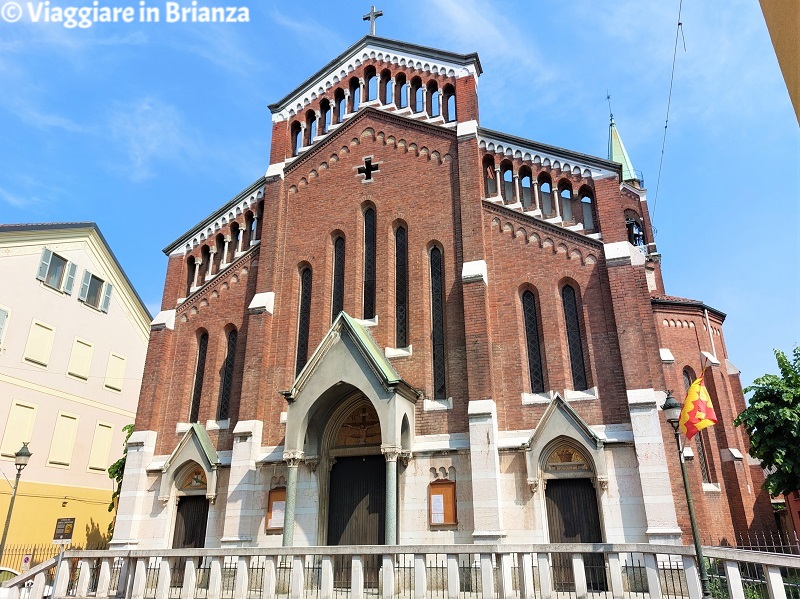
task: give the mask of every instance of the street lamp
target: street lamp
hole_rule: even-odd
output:
[[[15,465],[17,472],[10,502],[5,522],[2,538],[0,541],[0,559],[3,556],[9,527],[19,482],[22,470],[26,467],[32,454],[28,448],[28,442],[23,442],[22,447],[14,455],[15,461]]]
[[[665,402],[661,407],[667,421],[673,428],[677,446],[684,488],[687,500],[687,504],[698,565],[703,599],[711,599],[708,573],[703,555],[700,538],[696,521],[692,496],[687,475],[681,443],[679,425],[682,406],[672,395],[672,391],[668,390]]]

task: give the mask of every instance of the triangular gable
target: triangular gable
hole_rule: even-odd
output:
[[[183,436],[173,451],[161,467],[162,475],[159,497],[160,501],[167,501],[170,497],[174,486],[174,482],[179,470],[188,462],[194,462],[201,466],[206,474],[207,486],[206,497],[213,502],[216,496],[217,484],[217,470],[220,464],[220,459],[204,427],[198,423],[193,423]]]
[[[604,439],[594,432],[573,408],[559,394],[555,394],[531,436],[526,446],[526,461],[529,483],[534,484],[539,478],[541,469],[540,458],[545,449],[558,439],[569,439],[580,444],[585,451],[592,457],[596,476],[602,479],[606,477],[606,469],[604,449]]]
[[[394,390],[408,399],[415,401],[419,395],[418,391],[406,383],[392,365],[367,329],[357,320],[342,311],[336,319],[301,371],[296,377],[290,390],[281,392],[286,397],[288,401],[292,401],[297,394],[301,392],[304,387],[330,350],[343,334],[348,335],[371,370],[385,390]]]

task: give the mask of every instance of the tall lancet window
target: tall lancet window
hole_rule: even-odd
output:
[[[376,285],[376,217],[374,209],[370,208],[364,212],[364,274],[363,297],[363,320],[372,319],[375,315]]]
[[[230,401],[233,384],[234,366],[237,340],[238,334],[235,328],[228,333],[227,340],[227,351],[225,361],[223,366],[217,417],[217,420],[225,420],[229,418],[230,406]]]
[[[336,318],[343,309],[344,293],[345,257],[345,239],[339,235],[334,242],[333,286],[332,295],[332,322]]]
[[[434,247],[430,253],[431,291],[433,358],[433,375],[434,399],[447,399],[445,357],[445,343],[444,328],[445,324],[444,305],[445,300],[444,293],[444,269],[442,252],[438,247]]]
[[[583,351],[582,336],[578,312],[578,308],[575,291],[572,286],[566,285],[562,290],[562,298],[565,320],[570,361],[574,390],[582,391],[588,389]]]
[[[540,345],[538,316],[535,295],[530,291],[525,291],[522,296],[523,312],[524,317],[529,376],[532,393],[543,393],[545,389]]]
[[[297,344],[296,363],[296,375],[300,373],[307,361],[310,324],[311,302],[312,276],[312,272],[310,267],[305,267],[300,274],[300,301]]]
[[[403,348],[408,346],[408,266],[407,243],[407,230],[403,227],[398,227],[395,234],[396,249],[395,264],[395,294],[396,312],[395,316],[396,328],[396,347]]]
[[[207,332],[203,332],[198,339],[198,348],[196,365],[189,421],[191,424],[199,421],[199,410],[202,393],[207,352],[209,336]]]

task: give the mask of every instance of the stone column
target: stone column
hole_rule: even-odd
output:
[[[293,546],[293,535],[295,519],[295,511],[298,468],[303,456],[303,452],[284,452],[284,460],[287,463],[288,471],[283,530],[283,537],[282,546],[289,547]]]
[[[318,109],[315,113],[317,124],[317,138],[324,133],[325,127],[322,117],[322,113]]]
[[[306,142],[307,123],[304,121],[302,122],[301,123],[301,136],[302,146],[306,146],[311,144]],[[299,153],[300,148],[297,148],[297,149]]]
[[[428,91],[424,85],[421,87],[422,91],[422,109],[420,112],[424,113],[428,117],[430,117],[427,107]]]
[[[344,117],[350,112],[349,109],[349,102],[351,94],[350,93],[349,89],[344,90],[344,99],[342,100],[344,103],[344,111],[342,116],[342,120],[338,122],[342,122],[344,121]]]
[[[521,204],[522,198],[520,191],[519,175],[518,172],[513,172],[513,182],[515,193],[516,201]]]
[[[227,259],[228,255],[229,248],[229,244],[231,240],[231,236],[227,234],[224,238],[224,245],[223,254],[221,262],[221,265],[227,265],[228,263]]]
[[[207,270],[206,277],[207,278],[214,274],[213,269],[214,262],[214,258],[217,252],[216,247],[211,247],[209,251],[209,257],[208,266]]]
[[[236,252],[237,254],[242,252],[242,247],[244,235],[243,234],[243,230],[240,228],[238,232],[237,247],[237,248]]]
[[[360,92],[359,105],[363,104],[366,100],[367,92],[364,78],[359,78],[359,86]]]
[[[551,184],[551,192],[556,213],[556,218],[561,218],[560,196],[559,194],[558,187]]]
[[[539,186],[537,180],[532,180],[532,201],[534,210],[540,209]]]
[[[442,109],[443,103],[442,92],[443,91],[439,90],[438,99],[438,114],[439,116],[443,116]]]
[[[397,462],[400,452],[400,448],[395,446],[386,446],[381,448],[386,460],[386,482],[385,523],[385,545],[397,545]]]
[[[253,212],[253,218],[251,238],[251,246],[255,240],[256,241],[260,240],[260,236],[258,234],[259,230],[258,229],[258,216],[257,212]]]
[[[193,287],[197,287],[198,285],[199,270],[201,265],[202,265],[202,259],[198,258],[195,262],[195,271],[193,281]]]
[[[504,182],[502,179],[502,175],[499,164],[496,164],[495,167],[496,194],[498,196],[503,197],[502,191],[503,191]]]

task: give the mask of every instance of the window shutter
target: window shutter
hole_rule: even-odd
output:
[[[104,285],[103,295],[100,308],[102,312],[107,313],[109,308],[112,290],[112,285],[107,282]]]
[[[45,247],[43,248],[40,262],[36,278],[41,281],[44,281],[46,277],[52,255],[51,251]]]
[[[67,295],[71,295],[73,289],[74,281],[76,273],[77,266],[75,263],[69,262],[67,269],[67,274],[64,285],[63,290]]]
[[[7,311],[0,309],[0,344],[3,339],[3,334],[8,315]]]
[[[85,270],[83,275],[79,297],[79,301],[85,302],[87,297],[90,283],[91,279],[91,271]]]

